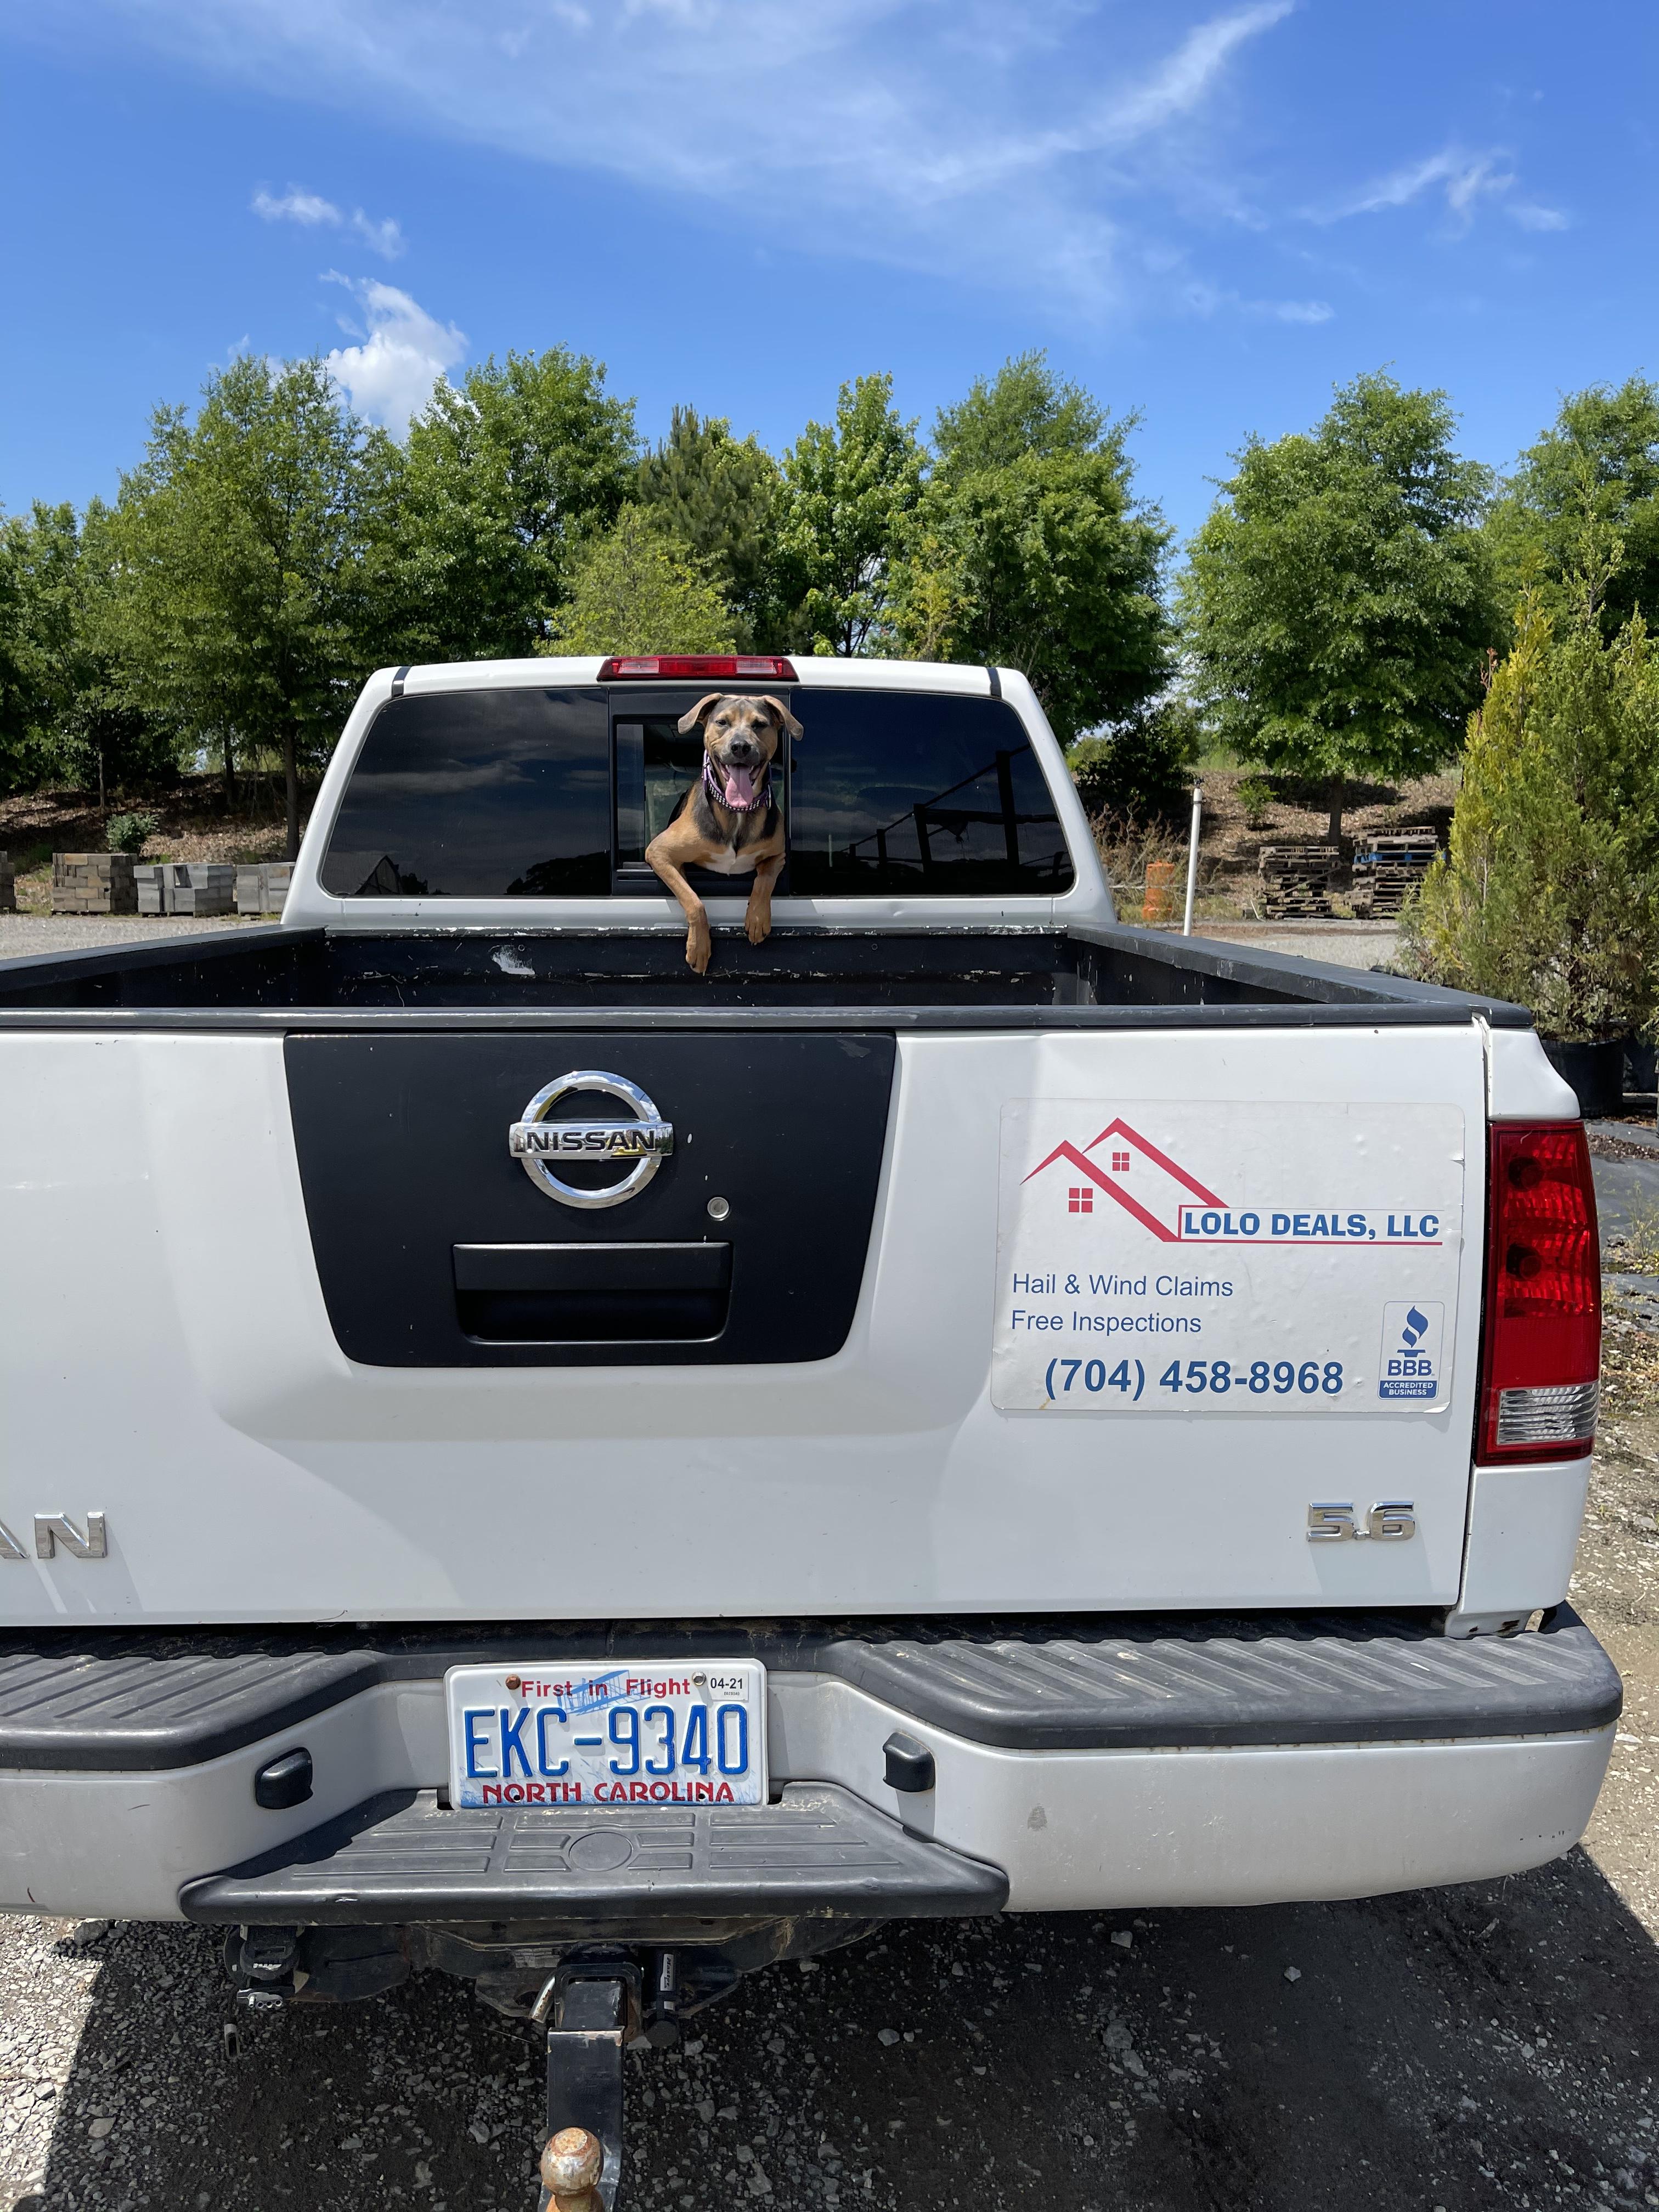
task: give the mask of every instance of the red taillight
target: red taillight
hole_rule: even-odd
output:
[[[599,682],[637,678],[675,679],[769,680],[793,684],[797,679],[792,662],[785,657],[762,655],[655,655],[613,657],[604,660],[598,674]]]
[[[1601,1276],[1596,1207],[1587,1140],[1582,1122],[1571,1121],[1532,1125],[1496,1124],[1491,1129],[1485,1328],[1480,1397],[1479,1457],[1484,1462],[1544,1461],[1582,1456],[1592,1449],[1597,1404],[1601,1328]]]

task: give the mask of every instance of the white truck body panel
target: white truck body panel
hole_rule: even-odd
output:
[[[354,1365],[336,1344],[316,1280],[278,1040],[242,1036],[0,1036],[0,1154],[14,1294],[0,1343],[0,1388],[9,1407],[0,1520],[25,1532],[36,1511],[104,1512],[110,1557],[0,1562],[0,1620],[163,1621],[683,1617],[690,1589],[702,1614],[1239,1606],[1454,1604],[1462,1575],[1480,1301],[1460,1299],[1449,1410],[1268,1413],[999,1413],[988,1395],[996,1243],[999,1111],[1015,1096],[1281,1101],[1448,1102],[1480,1129],[1486,1076],[1475,1028],[1237,1031],[1222,1045],[1198,1032],[905,1036],[869,1261],[851,1336],[836,1358],[799,1366],[408,1370]],[[1310,1499],[1412,1498],[1420,1534],[1409,1544],[1314,1545],[1305,1540]],[[88,1304],[88,1253],[103,1277],[143,1286],[119,1311]],[[1480,1220],[1482,1152],[1468,1146],[1468,1216]],[[248,1260],[226,1273],[227,1241]]]

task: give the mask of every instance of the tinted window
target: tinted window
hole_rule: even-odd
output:
[[[805,734],[792,746],[790,872],[793,891],[811,896],[926,891],[944,895],[1054,893],[1071,886],[1073,873],[1052,800],[1018,716],[1006,702],[917,694],[800,690],[790,702]]]
[[[408,696],[390,702],[376,717],[350,780],[321,872],[324,890],[343,896],[549,897],[604,894],[611,889],[611,768],[607,708],[601,692],[487,689]]]

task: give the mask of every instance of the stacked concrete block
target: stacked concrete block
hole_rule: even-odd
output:
[[[173,863],[169,910],[176,915],[201,916],[228,915],[235,910],[235,866],[229,863]]]
[[[134,859],[129,854],[115,853],[53,854],[52,908],[55,914],[136,914],[138,910]]]
[[[236,870],[232,864],[198,863],[140,863],[136,869],[137,911],[143,914],[213,915],[234,911]]]
[[[0,851],[0,911],[16,911],[16,902],[15,866],[8,852]]]
[[[244,915],[280,915],[291,882],[293,866],[292,862],[239,865],[235,872],[235,901],[237,911]]]

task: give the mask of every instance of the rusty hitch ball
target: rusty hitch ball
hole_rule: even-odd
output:
[[[603,2165],[603,2147],[599,2138],[580,2127],[568,2127],[556,2133],[549,2139],[540,2159],[539,2177],[550,2201],[550,2212],[603,2212],[598,2185]]]

